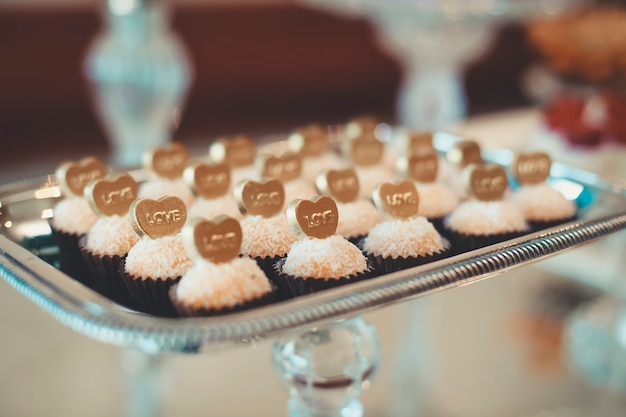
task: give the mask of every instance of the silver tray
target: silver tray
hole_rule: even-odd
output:
[[[53,265],[58,250],[52,243],[47,218],[60,195],[53,175],[0,185],[0,276],[16,289],[57,319],[77,331],[101,341],[154,353],[167,351],[194,352],[218,349],[234,345],[251,344],[258,340],[326,322],[337,320],[402,301],[473,283],[517,267],[535,262],[626,228],[626,180],[599,175],[554,162],[549,182],[576,198],[580,208],[578,220],[491,246],[445,259],[437,262],[260,308],[213,318],[158,318],[125,309],[69,277]],[[510,150],[485,152],[486,159],[496,163],[507,164],[511,156]],[[454,139],[443,133],[436,136],[435,145],[444,151]]]

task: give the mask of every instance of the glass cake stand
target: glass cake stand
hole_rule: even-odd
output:
[[[61,196],[54,176],[29,179],[0,185],[0,276],[13,287],[58,320],[76,331],[103,342],[128,348],[130,352],[143,352],[150,355],[129,376],[138,392],[130,395],[140,399],[138,404],[159,405],[159,387],[153,383],[161,352],[195,353],[212,352],[237,346],[251,346],[260,340],[275,339],[273,358],[275,369],[290,390],[289,413],[293,416],[361,416],[363,411],[358,396],[376,373],[379,360],[379,342],[375,328],[364,321],[363,313],[382,307],[470,284],[552,256],[619,231],[626,228],[626,180],[597,174],[555,162],[551,167],[550,183],[579,205],[578,220],[436,262],[302,297],[250,310],[213,318],[160,318],[135,312],[122,307],[72,279],[56,268],[58,249],[52,241],[48,224],[54,204]],[[487,160],[507,166],[513,154],[508,150],[484,151]],[[442,153],[459,138],[440,131],[433,140]],[[130,171],[140,181],[147,175],[142,169]]]

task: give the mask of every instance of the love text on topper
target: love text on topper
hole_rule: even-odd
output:
[[[290,225],[296,235],[301,239],[308,237],[322,239],[335,235],[338,222],[338,211],[337,206],[334,200],[327,196],[318,196],[308,200],[295,199],[289,205],[287,211],[287,217]]]
[[[481,154],[480,146],[475,141],[466,140],[457,142],[447,153],[446,156],[447,160],[461,169],[471,164],[482,164],[483,160]]]
[[[242,230],[239,222],[235,219],[224,215],[220,215],[211,220],[199,218],[193,218],[186,224],[182,230],[183,242],[186,250],[192,259],[205,259],[215,263],[223,263],[228,262],[238,257],[242,240]]]
[[[157,200],[142,198],[136,200],[131,204],[129,212],[131,223],[135,232],[141,236],[147,236],[153,239],[177,234],[182,230],[187,218],[187,209],[185,204],[182,199],[174,196],[167,196]]]
[[[472,196],[481,201],[494,201],[501,200],[504,196],[508,183],[506,171],[504,167],[494,164],[480,165],[474,164],[465,168],[463,174],[468,192]]]
[[[143,165],[154,172],[160,177],[171,179],[180,178],[188,162],[188,152],[186,147],[180,143],[175,142],[165,146],[155,148],[143,154]]]
[[[551,158],[547,153],[541,152],[534,153],[517,153],[514,158],[511,164],[511,171],[520,184],[525,185],[538,184],[544,182],[550,174],[551,164]]]
[[[258,215],[267,218],[273,217],[282,211],[285,201],[285,193],[283,183],[276,179],[269,179],[263,182],[258,182],[251,180],[244,180],[238,183],[233,191],[240,210],[241,214]]]
[[[66,194],[73,196],[83,196],[84,188],[92,180],[103,178],[107,172],[107,166],[101,161],[94,157],[86,157],[77,162],[65,162],[58,167],[55,173],[61,187]]]
[[[328,150],[330,141],[330,136],[327,128],[318,124],[313,124],[298,129],[287,138],[288,146],[293,151],[301,154],[305,157],[314,157],[322,155]]]
[[[212,144],[209,149],[209,154],[212,160],[216,162],[225,162],[234,168],[239,168],[253,165],[256,157],[256,148],[255,143],[252,138],[244,135],[239,135],[233,137],[223,138],[219,139]]]
[[[382,160],[384,152],[384,143],[373,137],[364,136],[356,139],[349,140],[341,142],[341,149],[345,156],[350,159],[354,165],[364,167],[372,166],[379,164]]]
[[[130,206],[133,201],[137,199],[138,191],[138,184],[131,175],[124,173],[109,179],[105,178],[91,181],[84,189],[84,196],[93,210],[98,214],[102,216],[111,216],[116,215],[123,216],[128,215]]]
[[[322,194],[328,195],[340,203],[349,203],[355,201],[359,195],[359,182],[358,177],[354,169],[349,168],[342,170],[331,170],[320,172],[316,178],[316,186],[319,192]]]
[[[402,157],[398,159],[397,164],[398,169],[402,174],[415,181],[425,183],[430,183],[435,181],[437,177],[439,164],[438,154],[433,153],[426,153],[422,154],[417,154],[407,157]]]
[[[413,182],[406,180],[396,183],[383,183],[378,185],[373,192],[373,201],[378,209],[384,216],[399,219],[407,219],[417,215],[418,211],[419,197],[417,190]]]
[[[275,156],[267,154],[262,154],[258,156],[255,163],[259,172],[261,177],[273,178],[285,183],[295,180],[301,176],[302,166],[302,156],[294,152],[288,151],[279,156]]]
[[[183,177],[195,194],[207,199],[215,199],[224,196],[229,192],[231,181],[231,170],[229,165],[225,163],[220,163],[208,164],[197,162],[186,167],[183,172]]]

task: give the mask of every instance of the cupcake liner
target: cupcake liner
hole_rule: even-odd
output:
[[[576,214],[567,218],[548,221],[539,221],[529,220],[527,221],[532,232],[534,232],[555,227],[559,225],[573,221],[577,219],[578,215]]]
[[[366,236],[364,235],[357,235],[359,236],[346,237],[344,236],[347,240],[356,246],[358,246],[358,243]]]
[[[79,239],[79,247],[86,266],[95,279],[94,288],[95,290],[119,304],[131,308],[135,308],[127,288],[122,279],[119,272],[121,263],[125,258],[125,256],[101,256],[93,253],[86,248],[86,235]]]
[[[452,249],[450,242],[443,238],[444,248],[441,250],[425,256],[406,257],[396,257],[398,258],[385,257],[364,252],[365,255],[373,266],[378,276],[384,274],[391,273],[410,268],[422,265],[442,259],[451,255]],[[358,246],[361,250],[363,248],[364,238],[359,242]]]
[[[169,290],[169,294],[171,301],[180,317],[207,317],[230,314],[241,311],[259,307],[270,304],[274,301],[276,292],[274,286],[272,291],[260,297],[240,304],[232,307],[227,307],[220,309],[209,309],[205,308],[195,309],[191,306],[187,306],[180,302],[176,295],[176,289],[177,285],[173,285]]]
[[[452,246],[452,252],[451,256],[454,255],[470,251],[519,237],[529,232],[529,230],[525,230],[516,232],[501,233],[488,235],[468,235],[448,229],[446,232],[446,236]]]
[[[60,251],[60,267],[61,271],[90,288],[95,288],[96,281],[94,277],[86,266],[79,247],[79,240],[83,235],[64,232],[54,228],[51,225],[52,235],[54,240],[58,246]]]
[[[445,237],[446,229],[444,225],[444,220],[445,216],[441,216],[443,217],[432,218],[428,218],[428,221],[432,224],[439,234]]]
[[[161,279],[163,278],[145,278],[132,276],[125,271],[125,259],[120,263],[119,272],[120,276],[130,295],[133,303],[133,307],[138,311],[158,316],[167,317],[178,317],[177,312],[169,296],[169,291],[171,287],[179,282],[182,277]]]
[[[336,278],[331,278],[295,277],[282,272],[282,268],[285,261],[285,257],[276,262],[275,267],[276,284],[278,288],[279,293],[285,294],[288,298],[292,298],[340,286],[370,278],[375,275],[375,270],[373,266],[368,263],[368,270],[346,277]]]

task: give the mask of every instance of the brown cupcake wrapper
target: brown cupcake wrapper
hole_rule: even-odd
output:
[[[578,218],[578,214],[574,214],[576,215],[566,218],[547,221],[537,221],[529,220],[528,222],[530,229],[534,232],[555,227],[569,222],[574,221]]]
[[[51,224],[52,236],[60,251],[60,267],[61,271],[90,288],[95,288],[96,280],[87,267],[84,260],[79,247],[79,239],[85,235],[76,234],[64,232],[54,228]]]
[[[125,259],[120,263],[119,272],[120,276],[130,295],[133,303],[136,310],[145,313],[165,317],[178,317],[177,312],[169,296],[169,291],[171,287],[179,282],[182,277],[168,278],[164,279],[160,278],[155,279],[149,278],[135,277],[129,274],[125,270]]]
[[[446,236],[452,245],[452,255],[463,253],[495,244],[519,237],[530,232],[530,229],[516,232],[501,233],[488,235],[468,235],[457,232],[447,228]]]
[[[373,266],[368,263],[368,269],[360,273],[354,274],[347,277],[335,278],[331,278],[295,277],[282,272],[282,268],[286,258],[281,258],[275,265],[276,283],[279,293],[285,294],[286,297],[293,298],[340,286],[370,278],[375,276],[375,270]]]
[[[86,248],[86,235],[79,239],[79,247],[86,266],[96,281],[94,287],[95,290],[119,304],[134,309],[135,307],[129,292],[120,275],[120,265],[127,255],[121,256],[116,255],[112,256],[101,256],[93,253]]]
[[[180,301],[176,295],[176,289],[178,284],[177,284],[170,287],[169,294],[171,301],[177,312],[180,317],[204,317],[219,316],[238,312],[267,305],[274,302],[276,292],[273,286],[272,291],[260,297],[232,307],[226,307],[219,309],[206,309],[208,308],[194,309],[193,307],[184,305]]]
[[[364,252],[364,254],[372,264],[378,276],[422,265],[442,259],[450,256],[452,252],[452,245],[447,239],[442,238],[444,245],[444,249],[426,256],[404,257],[393,258],[389,257],[378,256],[370,253]],[[358,247],[363,251],[364,238],[359,242]]]

